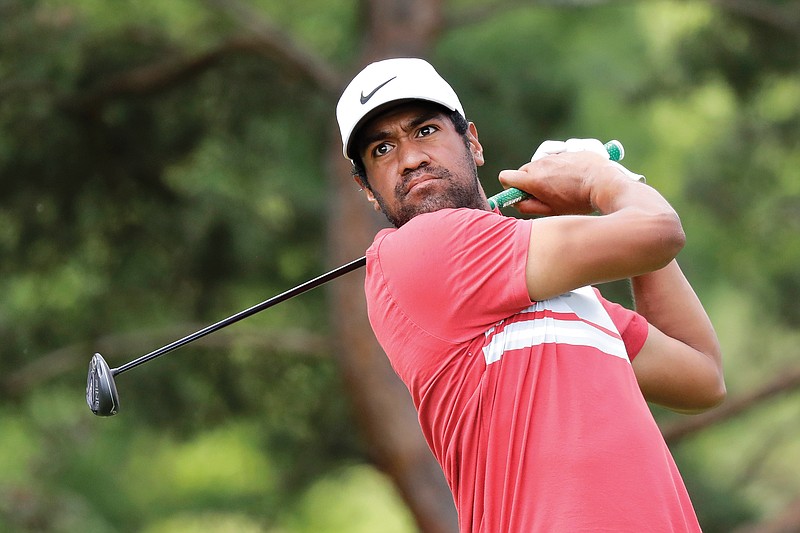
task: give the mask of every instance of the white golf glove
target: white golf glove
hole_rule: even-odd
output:
[[[594,152],[610,160],[608,152],[602,142],[596,139],[579,139],[573,138],[563,141],[547,140],[541,143],[531,158],[532,162],[549,155],[567,152],[589,151]],[[612,161],[612,164],[617,166],[624,174],[634,181],[645,182],[645,176],[632,172],[617,162]]]

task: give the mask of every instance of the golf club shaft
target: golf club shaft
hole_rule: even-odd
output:
[[[331,271],[242,311],[153,351],[118,367],[110,370],[111,376],[115,376],[203,337],[266,309],[366,265],[366,257],[363,256]],[[513,188],[502,192],[490,198],[489,201],[492,208],[510,205],[526,197],[527,193]],[[611,159],[616,161],[622,159],[624,153],[620,141],[609,141],[605,146]]]
[[[111,370],[111,374],[115,376],[180,347],[259,312],[323,284],[366,265],[366,257],[361,257],[320,276],[262,302],[173,342],[125,364]]]

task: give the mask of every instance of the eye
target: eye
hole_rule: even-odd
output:
[[[385,142],[383,142],[378,144],[372,149],[371,153],[373,157],[380,157],[388,153],[392,149],[391,145]]]
[[[437,127],[433,125],[426,125],[421,127],[418,131],[417,135],[420,137],[425,137],[430,135],[439,130],[438,129]]]

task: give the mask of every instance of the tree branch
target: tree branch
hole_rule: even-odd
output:
[[[107,101],[124,97],[151,94],[168,89],[193,78],[218,64],[223,59],[236,53],[257,55],[283,62],[287,73],[293,73],[310,80],[324,91],[331,93],[338,89],[339,80],[337,75],[325,69],[311,68],[306,64],[296,63],[291,55],[291,46],[282,43],[280,47],[276,46],[275,39],[270,39],[263,36],[233,37],[215,48],[190,57],[174,57],[161,61],[136,67],[105,79],[65,105],[71,108],[86,111],[95,110],[104,106]]]
[[[92,353],[141,354],[153,350],[156,346],[170,342],[189,331],[203,327],[195,324],[184,324],[161,330],[113,334],[96,339],[90,343],[83,342],[60,348],[41,356],[6,376],[0,383],[0,391],[5,396],[14,398],[22,396],[31,389],[60,376],[75,371],[82,366],[87,367]],[[323,336],[304,330],[266,331],[262,329],[244,329],[240,327],[231,332],[221,331],[197,341],[196,346],[221,350],[229,348],[233,343],[270,353],[279,351],[317,356],[326,352],[330,341]]]
[[[697,415],[685,418],[678,422],[661,429],[665,439],[669,445],[676,445],[682,440],[699,432],[711,426],[728,420],[755,407],[760,406],[763,402],[783,394],[790,393],[800,388],[800,368],[785,370],[775,379],[762,387],[740,397],[726,401],[723,405],[713,410]]]
[[[770,518],[761,522],[744,526],[736,529],[733,533],[788,533],[800,531],[800,497],[796,499],[784,507],[784,509]]]
[[[320,88],[329,93],[337,92],[344,81],[338,72],[330,66],[329,62],[304,46],[265,17],[261,12],[238,0],[205,0],[206,3],[224,13],[228,17],[261,41],[264,47],[270,50],[275,57],[293,70],[302,74],[306,78],[314,81]]]

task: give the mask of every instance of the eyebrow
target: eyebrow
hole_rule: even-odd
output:
[[[436,109],[432,109],[421,112],[417,115],[401,125],[401,128],[405,130],[411,130],[435,118],[444,117],[443,113]],[[359,143],[359,153],[363,152],[368,146],[376,142],[381,141],[391,136],[391,132],[387,130],[379,130],[368,132],[361,136]]]

